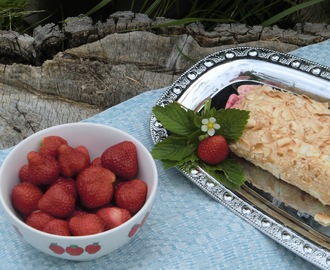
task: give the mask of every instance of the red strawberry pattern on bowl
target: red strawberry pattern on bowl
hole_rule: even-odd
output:
[[[139,224],[134,224],[130,231],[129,230],[128,237],[132,238],[136,233],[145,223],[149,216],[150,212],[151,211],[148,211],[142,220]]]
[[[101,249],[101,245],[100,247],[99,243],[93,243],[88,245],[84,248],[81,247],[77,245],[71,245],[65,248],[64,248],[60,246],[56,243],[51,243],[48,248],[56,254],[60,255],[66,252],[68,254],[72,256],[79,256],[83,253],[86,252],[89,254],[94,254],[100,251]]]
[[[77,261],[93,260],[106,255],[126,244],[132,237],[137,235],[151,211],[156,195],[158,183],[158,176],[155,162],[148,149],[140,142],[132,136],[118,129],[103,125],[90,123],[72,123],[52,127],[35,133],[18,144],[9,154],[3,163],[0,170],[0,179],[3,179],[0,191],[0,202],[9,221],[20,233],[25,241],[42,252],[55,257]],[[124,180],[115,174],[115,179],[106,172],[108,181],[113,182],[113,189],[109,188],[103,193],[103,197],[90,200],[90,195],[86,194],[86,187],[91,175],[99,175],[100,186],[104,186],[102,154],[107,149],[116,144],[115,148],[130,152],[133,169],[125,168]],[[126,199],[135,187],[139,187],[140,192],[133,196],[134,207],[127,209]],[[22,189],[17,191],[17,205],[13,206],[12,191],[20,183],[25,183]],[[81,185],[78,189],[77,182],[78,176],[91,167],[96,167],[100,169],[92,169],[81,178]],[[114,162],[105,155],[106,164],[112,167]],[[27,201],[25,194],[34,193],[32,201]],[[28,189],[33,185],[37,186],[42,184],[41,193],[35,188]],[[93,190],[102,192],[96,184]],[[30,170],[28,159],[34,167]],[[61,201],[60,208],[53,207]],[[91,204],[99,198],[99,204]],[[42,155],[48,155],[46,159],[42,160]],[[114,170],[120,170],[121,166],[117,166]],[[114,203],[117,199],[121,207]],[[136,167],[134,154],[138,162]],[[106,210],[98,213],[102,207]],[[132,151],[132,143],[136,149]],[[28,174],[32,171],[32,179]],[[83,227],[88,228],[88,234]],[[78,234],[73,236],[73,230]],[[122,185],[125,181],[129,184]],[[118,153],[118,159],[122,159]],[[94,226],[97,222],[100,226]],[[51,139],[42,140],[47,137]]]
[[[140,227],[140,224],[135,224],[131,229],[128,234],[128,235],[131,239],[136,233]]]
[[[140,224],[140,228],[144,225],[148,218],[150,214],[150,210],[149,212],[147,212],[145,216],[141,222]]]
[[[94,254],[100,251],[102,247],[99,243],[100,242],[94,242],[96,243],[88,244],[83,250],[83,248],[73,244],[65,248],[64,248],[60,246],[56,244],[58,243],[52,243],[49,245],[49,249],[53,251],[56,254],[60,255],[66,252],[67,253],[72,256],[79,256],[85,252],[89,254]],[[137,223],[132,226],[128,233],[128,237],[131,238],[135,235],[139,229],[141,229],[147,220],[150,214],[150,211],[147,211],[147,212],[143,218],[140,223]]]
[[[84,251],[84,249],[77,245],[73,245],[66,247],[65,251],[72,256],[80,256]]]
[[[55,254],[59,254],[59,255],[64,253],[65,251],[66,250],[62,247],[58,245],[56,244],[58,243],[52,243],[49,245],[49,249],[53,251]]]
[[[98,244],[100,243],[94,243],[92,244],[91,244],[85,247],[85,251],[90,254],[94,254],[98,252],[101,248],[102,247]]]

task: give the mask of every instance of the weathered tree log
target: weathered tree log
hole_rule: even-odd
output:
[[[55,97],[40,95],[36,95],[27,91],[22,91],[12,87],[0,83],[0,102],[1,106],[0,113],[0,148],[3,149],[14,145],[26,137],[41,129],[54,125],[75,121],[86,118],[99,112],[99,109],[96,108],[87,104],[78,104],[72,101],[68,101],[54,96]]]
[[[163,87],[172,84],[176,78],[196,61],[213,52],[230,47],[247,45],[264,47],[286,52],[296,49],[301,46],[318,42],[330,37],[324,29],[328,29],[326,25],[320,26],[318,33],[309,34],[291,30],[287,31],[276,28],[249,27],[241,25],[220,25],[211,32],[205,31],[201,25],[195,24],[181,26],[133,31],[133,29],[141,29],[147,26],[163,23],[165,18],[153,23],[146,15],[128,13],[113,14],[108,22],[93,25],[88,17],[69,19],[66,27],[62,30],[53,25],[35,29],[33,37],[12,32],[0,33],[0,88],[1,94],[0,127],[0,148],[5,148],[16,144],[28,135],[52,125],[82,120],[95,114],[104,109],[112,106],[146,91]],[[60,49],[62,45],[69,48],[61,52]],[[309,25],[304,25],[305,32]]]
[[[238,45],[228,45],[209,47],[201,47],[192,36],[185,34],[167,37],[143,31],[136,31],[123,34],[111,34],[98,41],[67,50],[58,54],[51,60],[47,60],[40,66],[34,66],[21,64],[3,65],[0,71],[0,82],[21,90],[37,94],[39,93],[83,103],[94,105],[102,109],[112,106],[145,91],[170,85],[178,76],[198,60],[209,54],[222,49]],[[255,41],[238,44],[266,47],[282,51],[290,51],[298,46],[270,41]]]
[[[57,25],[50,23],[44,26],[39,26],[34,29],[33,36],[23,35],[13,32],[0,32],[0,62],[5,64],[18,63],[28,63],[34,65],[41,65],[45,60],[50,59],[57,53],[66,49],[72,48],[99,40],[110,34],[144,30],[158,35],[171,36],[186,34],[192,36],[201,47],[212,47],[226,45],[239,44],[244,42],[259,41],[277,41],[281,43],[295,45],[299,47],[323,41],[330,38],[330,26],[326,24],[317,24],[313,23],[297,24],[294,29],[281,29],[276,26],[271,27],[251,26],[247,26],[243,24],[219,24],[211,30],[206,30],[201,23],[193,23],[188,25],[172,26],[163,27],[164,24],[172,21],[171,19],[159,18],[152,20],[144,14],[137,14],[130,12],[116,12],[110,16],[106,22],[99,22],[94,25],[91,18],[86,16],[70,18],[67,18],[62,29]]]

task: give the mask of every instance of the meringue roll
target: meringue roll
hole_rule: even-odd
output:
[[[247,86],[243,85],[237,91],[242,94],[229,97],[229,108],[235,108],[250,111],[250,117],[247,126],[240,139],[230,146],[231,151],[238,156],[244,158],[259,167],[269,172],[278,178],[297,187],[316,198],[324,205],[330,205],[330,115],[329,104],[316,101],[304,95],[299,95],[274,89],[266,85]]]

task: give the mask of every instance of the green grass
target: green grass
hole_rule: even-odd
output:
[[[311,13],[314,14],[312,22],[323,23],[329,23],[328,13],[323,11],[323,6],[330,6],[330,0],[275,0],[271,1],[249,0],[187,0],[183,1],[167,0],[144,0],[142,5],[138,1],[134,0],[128,5],[122,5],[128,10],[146,14],[151,18],[161,17],[174,18],[178,20],[169,24],[176,25],[190,23],[200,21],[208,28],[212,28],[216,23],[229,23],[234,22],[246,24],[251,26],[256,25],[269,26],[277,24],[284,28],[289,28],[298,23],[302,23],[312,18]],[[98,6],[100,9],[110,3],[112,0],[101,0]],[[95,7],[86,14],[91,15],[99,9]],[[316,22],[315,18],[320,18]]]
[[[26,3],[26,0],[0,0],[0,29],[3,30],[10,30],[13,28],[19,28],[21,18],[22,18],[24,12],[24,8]]]
[[[172,25],[186,24],[194,22],[202,22],[208,30],[218,23],[230,23],[234,22],[246,24],[251,26],[255,25],[270,26],[276,24],[283,28],[290,28],[296,24],[314,18],[312,22],[323,23],[329,23],[328,14],[323,7],[330,7],[330,0],[275,0],[271,1],[249,0],[185,0],[181,1],[177,0],[140,0],[125,1],[107,0],[100,0],[92,9],[84,11],[85,14],[92,17],[101,12],[114,12],[117,8],[147,14],[150,18],[163,17],[177,19],[169,24]],[[26,31],[27,27],[24,23],[23,17],[32,13],[42,11],[25,11],[26,0],[0,0],[0,30],[13,30],[21,32]],[[76,5],[79,5],[79,0],[77,1]]]

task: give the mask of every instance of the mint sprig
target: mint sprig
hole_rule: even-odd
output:
[[[180,161],[186,157],[194,153],[195,151],[195,144],[193,143],[189,143],[188,140],[188,136],[182,137],[184,136],[178,136],[175,134],[169,136],[162,141],[157,144],[156,145],[152,151],[152,154],[155,159],[163,160],[163,159],[175,161]]]
[[[153,108],[153,112],[157,118],[162,124],[166,129],[176,134],[186,136],[190,135],[191,133],[195,131],[196,127],[193,122],[195,115],[192,110],[186,110],[176,102],[168,105],[164,107],[158,105]]]
[[[202,111],[198,112],[192,110],[184,107],[176,101],[165,106],[156,105],[152,111],[157,119],[168,132],[168,136],[160,142],[156,143],[154,147],[151,151],[152,156],[162,162],[165,169],[190,164],[194,166],[199,166],[207,173],[221,183],[231,189],[238,189],[244,182],[244,172],[241,165],[236,161],[229,157],[224,161],[217,165],[210,165],[206,164],[200,160],[197,155],[197,150],[199,142],[203,139],[209,136],[206,132],[202,131],[202,120],[214,117],[221,128],[216,130],[214,135],[219,134],[225,137],[229,144],[235,143],[241,136],[246,126],[249,116],[249,112],[244,110],[234,109],[219,109],[211,108],[211,99],[207,99],[205,103]]]
[[[216,179],[219,178],[224,182],[224,185],[232,189],[236,189],[241,186],[244,182],[245,181],[243,168],[242,168],[241,164],[237,162],[237,161],[230,157],[228,157],[228,158],[219,164],[217,165],[212,166],[210,165],[204,164],[203,169],[212,176]]]

